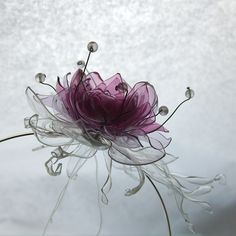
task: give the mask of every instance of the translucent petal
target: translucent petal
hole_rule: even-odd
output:
[[[208,193],[212,191],[213,187],[208,185],[203,185],[205,186],[200,186],[189,194],[192,196],[200,196]]]
[[[165,159],[164,157],[161,161],[163,162],[161,163],[165,163],[163,164],[165,165],[169,164],[177,160],[179,157],[177,157],[171,154],[167,153],[166,154]]]
[[[145,134],[141,136],[138,138],[143,147],[149,146],[153,147],[155,149],[160,150],[164,150],[170,143],[172,139],[170,138],[166,138],[165,136],[158,132],[153,132],[155,133],[147,134],[148,135]]]
[[[73,139],[67,136],[66,136],[62,133],[58,132],[54,129],[52,127],[52,120],[43,118],[39,119],[38,115],[34,115],[30,118],[29,122],[29,126],[33,131],[35,135],[35,136],[38,140],[38,141],[44,145],[51,146],[60,146],[72,143]]]
[[[107,195],[111,189],[112,187],[112,178],[111,174],[112,168],[112,160],[108,157],[109,158],[105,158],[106,164],[106,166],[108,173],[106,180],[101,189],[101,194],[102,192],[101,198],[102,202],[107,205],[108,204],[108,200]]]
[[[158,150],[151,148],[153,147],[148,147],[132,149],[124,148],[119,146],[113,142],[112,143],[112,144],[108,151],[109,156],[115,161],[123,164],[136,166],[139,165],[146,165],[155,162],[159,160],[165,156],[165,152],[163,151]]]
[[[94,147],[81,144],[77,146],[76,146],[74,150],[69,154],[72,156],[78,157],[80,158],[87,159],[92,157],[96,154],[97,150]]]
[[[223,174],[217,174],[214,179],[215,181],[220,183],[221,184],[225,185],[227,181],[226,180],[226,176]]]
[[[225,180],[224,175],[220,174],[217,175],[213,178],[206,178],[195,176],[186,176],[174,173],[171,172],[167,164],[171,162],[165,160],[165,158],[172,160],[173,158],[167,154],[163,159],[150,165],[140,167],[149,175],[151,179],[164,185],[170,189],[173,193],[179,210],[189,227],[192,229],[192,225],[188,215],[184,208],[184,202],[187,200],[197,204],[203,208],[203,209],[209,213],[212,213],[212,209],[210,205],[206,202],[198,199],[200,197],[205,194],[207,194],[212,191],[213,187],[212,185],[216,182]]]
[[[33,111],[38,115],[43,118],[57,119],[47,108],[42,102],[39,98],[37,94],[29,87],[28,86],[25,92],[29,103]]]
[[[223,181],[221,182],[225,183],[225,176],[221,174],[216,175],[214,178],[210,178],[195,176],[187,176],[174,173],[172,175],[176,177],[192,184],[200,185],[204,185],[213,183],[215,181]]]
[[[143,185],[145,180],[145,176],[143,171],[142,170],[139,166],[134,167],[136,168],[139,176],[139,184],[136,186],[130,189],[127,189],[125,195],[126,196],[130,196],[135,194],[141,189]]]
[[[67,169],[66,170],[68,178],[75,179],[77,178],[77,174],[78,172],[86,162],[87,160],[82,158],[78,158],[73,156],[70,156],[70,159],[67,165]]]

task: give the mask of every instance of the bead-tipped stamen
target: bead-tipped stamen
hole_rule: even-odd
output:
[[[89,53],[84,67],[83,74],[84,76],[88,63],[88,62],[90,58],[91,53],[93,53],[97,51],[98,49],[98,44],[96,42],[92,41],[90,42],[89,42],[87,46]]]
[[[163,127],[170,119],[176,112],[182,104],[183,104],[187,101],[191,99],[194,95],[194,91],[191,89],[189,88],[191,87],[187,87],[187,91],[185,92],[185,96],[188,98],[186,99],[180,103],[170,115],[156,130],[156,131]],[[161,114],[162,111],[160,109],[162,108],[160,107],[158,114]],[[166,108],[168,109],[167,106]]]

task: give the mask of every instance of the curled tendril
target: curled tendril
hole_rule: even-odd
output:
[[[112,170],[112,160],[109,158],[105,158],[106,166],[108,172],[107,177],[101,189],[101,201],[105,204],[107,205],[108,204],[108,200],[107,195],[111,189],[112,187],[112,178],[111,174]]]
[[[60,146],[58,148],[51,152],[52,157],[47,161],[45,162],[45,166],[47,171],[49,175],[53,176],[57,176],[61,174],[62,167],[62,163],[58,163],[58,161],[67,157],[68,156],[68,152],[67,154]],[[55,166],[56,164],[56,168]]]

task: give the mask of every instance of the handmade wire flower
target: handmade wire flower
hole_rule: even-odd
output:
[[[85,75],[80,68],[74,75],[69,84],[68,77],[65,77],[62,85],[59,79],[56,86],[56,95],[42,96],[35,93],[29,86],[26,91],[27,96],[36,114],[30,118],[25,120],[26,126],[32,128],[36,136],[40,142],[46,145],[63,147],[69,144],[79,144],[88,149],[90,154],[88,157],[93,156],[97,150],[102,149],[107,150],[109,155],[113,160],[123,164],[132,165],[143,165],[152,163],[157,161],[165,156],[165,148],[170,143],[170,139],[166,139],[161,133],[166,131],[164,127],[155,122],[157,112],[157,95],[152,85],[147,82],[139,82],[132,88],[117,74],[105,81],[101,79],[100,75],[96,72]],[[56,175],[60,173],[53,171],[50,167],[48,171],[50,175]],[[67,153],[61,152],[57,158],[64,158]],[[53,108],[50,112],[48,108]]]
[[[208,203],[197,199],[199,195],[205,194],[211,191],[213,182],[218,181],[224,182],[224,175],[216,175],[213,179],[194,176],[185,176],[170,172],[168,165],[178,158],[166,152],[166,147],[171,143],[171,138],[166,138],[163,134],[168,132],[164,126],[182,104],[193,97],[194,93],[188,86],[185,94],[187,99],[181,102],[163,123],[159,124],[156,120],[159,115],[168,115],[168,108],[164,106],[158,107],[158,99],[155,89],[150,83],[143,81],[136,83],[132,88],[118,73],[106,80],[102,79],[98,72],[87,73],[87,66],[91,53],[96,51],[98,47],[95,42],[90,42],[88,46],[89,54],[85,64],[82,60],[78,63],[81,67],[76,71],[71,80],[69,78],[69,72],[62,81],[58,78],[55,88],[51,85],[45,83],[46,75],[40,73],[36,75],[36,81],[49,86],[53,89],[53,94],[47,95],[41,95],[33,91],[29,86],[26,90],[26,95],[35,114],[29,118],[25,118],[25,127],[31,129],[38,140],[44,146],[56,147],[49,159],[45,164],[48,174],[54,176],[60,175],[62,168],[60,160],[70,156],[76,158],[76,162],[66,170],[69,178],[49,219],[51,219],[63,196],[70,179],[74,178],[87,159],[95,156],[98,151],[104,152],[108,171],[107,179],[101,189],[101,198],[104,203],[108,203],[107,194],[111,187],[111,171],[113,162],[119,163],[126,173],[131,176],[136,172],[139,180],[138,185],[126,191],[127,196],[137,193],[142,187],[146,178],[151,182],[162,202],[166,215],[169,233],[171,235],[170,223],[163,200],[154,182],[160,183],[172,190],[178,207],[185,220],[193,232],[189,218],[183,207],[184,200],[186,199],[199,204],[207,210],[212,211]],[[49,220],[43,232],[45,235]]]

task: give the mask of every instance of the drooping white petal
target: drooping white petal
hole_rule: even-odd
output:
[[[136,166],[141,165],[146,165],[155,162],[159,160],[165,156],[165,151],[163,150],[157,150],[149,146],[150,147],[142,147],[131,149],[118,146],[116,143],[112,142],[110,147],[108,151],[109,156],[115,161],[126,165],[132,165]]]

